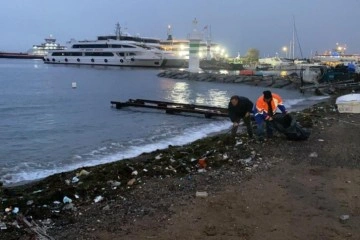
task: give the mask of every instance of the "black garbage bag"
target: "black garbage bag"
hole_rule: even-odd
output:
[[[275,129],[279,132],[284,134],[287,138],[287,139],[295,141],[303,140],[307,140],[309,138],[310,134],[310,130],[307,129],[302,127],[298,122],[297,124],[295,117],[294,117],[290,114],[275,114],[273,117],[273,121],[271,121],[274,129]]]

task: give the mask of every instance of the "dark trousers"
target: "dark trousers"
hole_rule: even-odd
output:
[[[248,116],[246,118],[246,115],[243,119],[245,125],[247,129],[247,132],[249,137],[253,137],[253,131],[251,122],[251,118],[250,115]],[[232,128],[232,135],[235,135],[237,133],[238,127],[238,126]]]
[[[273,126],[271,121],[265,121],[263,115],[256,115],[255,118],[255,120],[257,124],[257,136],[260,138],[264,138],[264,126],[265,124],[266,132],[267,137],[272,137],[273,135]]]

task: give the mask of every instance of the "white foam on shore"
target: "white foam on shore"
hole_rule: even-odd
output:
[[[284,105],[288,108],[290,108],[294,106],[299,104],[300,103],[305,101],[307,99],[285,99],[284,101]]]
[[[226,130],[230,128],[231,124],[228,120],[217,121],[201,126],[185,129],[181,135],[165,139],[155,142],[139,146],[130,146],[127,150],[106,156],[90,159],[85,159],[78,155],[74,158],[80,161],[79,162],[50,169],[26,169],[22,168],[17,169],[16,173],[12,173],[6,174],[0,179],[5,185],[38,180],[57,173],[71,171],[83,167],[93,166],[101,164],[108,163],[137,156],[143,153],[146,153],[154,151],[158,149],[164,149],[171,145],[184,145],[205,137],[210,134]],[[93,150],[92,153],[98,152],[98,150]]]
[[[315,102],[319,102],[321,101],[329,98],[329,96],[312,96],[310,97],[294,99],[285,99],[284,102],[285,106],[289,109],[293,109],[292,108],[302,104],[302,103]],[[307,103],[306,105],[308,105]]]

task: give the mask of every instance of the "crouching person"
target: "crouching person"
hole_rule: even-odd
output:
[[[257,135],[259,140],[262,141],[264,140],[264,125],[265,125],[267,137],[269,138],[273,137],[273,128],[271,122],[273,120],[273,116],[277,109],[279,109],[282,113],[286,114],[286,109],[284,105],[283,104],[282,98],[277,94],[273,93],[270,92],[272,91],[264,91],[262,96],[259,97],[254,108],[255,120],[257,124]]]
[[[251,121],[251,115],[253,108],[253,104],[248,98],[244,97],[236,96],[236,95],[231,97],[228,106],[229,117],[233,124],[232,133],[234,136],[237,132],[239,124],[241,119],[243,119],[245,126],[246,124],[247,131],[249,138],[253,138],[253,133]]]

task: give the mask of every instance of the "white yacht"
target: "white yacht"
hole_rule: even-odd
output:
[[[97,65],[120,66],[156,67],[160,67],[163,63],[163,59],[162,55],[154,52],[130,41],[107,39],[108,40],[78,41],[72,40],[69,44],[69,48],[65,50],[58,50],[50,51],[44,58],[44,63],[55,64]]]
[[[292,68],[294,67],[294,63],[291,61],[290,60],[278,57],[268,57],[266,58],[261,58],[258,60],[260,64],[269,64],[275,69],[287,69]]]
[[[150,50],[156,54],[161,55],[163,60],[162,67],[185,67],[188,65],[188,61],[189,57],[184,54],[179,54],[179,52],[170,50],[165,48],[162,44],[162,40],[154,38],[135,36],[129,35],[131,34],[121,32],[120,24],[117,22],[115,30],[115,35],[104,35],[96,37],[99,40],[118,40],[131,42],[136,45],[143,48]],[[187,53],[188,55],[188,50]]]

